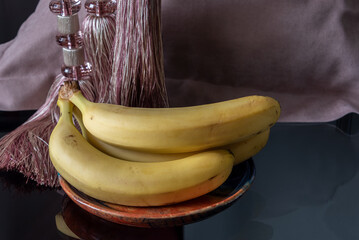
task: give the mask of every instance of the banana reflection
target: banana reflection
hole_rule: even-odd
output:
[[[60,211],[55,217],[56,226],[59,232],[61,232],[61,236],[63,236],[65,238],[70,237],[68,238],[76,239],[80,239],[77,235],[72,232],[71,230],[66,224],[63,217],[61,212]]]
[[[107,240],[128,239],[146,239],[150,240],[155,239],[178,240],[183,239],[183,227],[161,228],[141,228],[122,225],[107,221],[89,213],[79,207],[66,196],[65,195],[63,202],[62,211],[55,216],[56,226],[63,240],[75,239],[88,240],[103,239]]]

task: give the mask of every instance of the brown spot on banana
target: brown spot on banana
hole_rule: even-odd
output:
[[[74,135],[70,134],[71,135],[67,135],[64,140],[65,140],[66,143],[73,146],[77,146],[77,144],[78,144],[76,139]]]
[[[208,179],[208,181],[210,181],[214,179],[218,176],[218,174],[214,176],[213,176]]]

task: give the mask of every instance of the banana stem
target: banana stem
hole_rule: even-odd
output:
[[[86,106],[89,102],[81,93],[80,88],[77,81],[65,81],[59,92],[59,98],[66,100],[70,100],[72,102],[79,108],[81,112],[85,111],[86,107]]]
[[[85,112],[87,108],[87,106],[90,102],[82,95],[80,91],[78,91],[74,93],[73,94],[69,99],[72,103],[76,105],[76,107],[80,109],[81,112]]]

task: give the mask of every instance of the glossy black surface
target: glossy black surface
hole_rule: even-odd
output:
[[[209,220],[189,226],[185,229],[185,239],[198,239],[204,232],[213,239],[327,239],[359,239],[359,231],[356,227],[359,223],[359,195],[357,190],[359,185],[358,167],[359,135],[348,136],[332,125],[320,124],[280,124],[273,128],[268,145],[255,158],[257,172],[256,181],[246,195],[228,210]]]
[[[327,240],[348,239],[359,239],[359,231],[357,227],[359,223],[359,177],[358,173],[359,159],[359,135],[351,130],[352,134],[347,134],[337,128],[334,124],[297,124],[281,123],[273,127],[268,144],[258,155],[253,158],[256,166],[256,178],[252,186],[247,193],[231,206],[222,212],[205,220],[187,225],[182,229],[168,229],[163,231],[171,233],[176,232],[176,239],[194,240],[201,239],[253,239],[257,240],[282,239],[323,239]],[[63,210],[64,196],[60,190],[39,188],[30,183],[26,184],[20,175],[1,172],[0,177],[0,239],[67,239],[56,229],[55,220],[55,215]],[[120,228],[124,231],[133,233],[133,240],[143,230]],[[97,224],[92,224],[89,230],[96,233]],[[357,127],[350,126],[350,130]]]

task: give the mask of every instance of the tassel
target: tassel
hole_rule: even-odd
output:
[[[23,174],[28,179],[34,180],[37,184],[52,187],[56,187],[58,184],[57,173],[52,164],[48,154],[48,142],[52,131],[55,126],[58,119],[59,113],[57,109],[56,104],[59,90],[63,82],[68,79],[59,74],[51,87],[45,102],[26,122],[5,136],[0,141],[0,168],[9,171],[17,171]],[[88,99],[94,99],[93,91],[94,91],[88,81],[80,81],[81,88]]]
[[[18,171],[23,174],[29,179],[34,180],[41,185],[53,186],[57,185],[57,175],[48,157],[48,140],[55,123],[53,120],[52,116],[56,115],[54,112],[56,101],[57,93],[64,79],[62,75],[59,75],[51,87],[46,100],[44,104],[23,124],[10,133],[4,136],[0,141],[0,169],[11,170]]]
[[[109,84],[112,73],[113,51],[113,46],[116,30],[116,24],[114,12],[116,8],[116,2],[109,0],[88,0],[85,5],[88,14],[87,15],[83,22],[83,37],[85,53],[87,61],[92,65],[92,75],[94,86],[97,90],[98,98],[95,102],[108,103],[109,101]]]
[[[83,77],[83,81],[79,81],[82,90],[88,99],[95,99],[95,90],[91,84],[85,77],[89,74],[90,70],[88,65],[74,65],[70,66],[65,64],[62,69],[62,75],[57,76],[48,93],[45,103],[37,110],[35,114],[31,117],[23,124],[13,131],[3,137],[0,141],[0,169],[11,171],[18,171],[24,175],[28,179],[34,180],[37,184],[51,187],[55,187],[59,186],[57,173],[50,160],[48,152],[48,142],[52,131],[57,121],[59,113],[56,107],[56,103],[59,89],[65,80]],[[55,0],[50,3],[50,11],[63,15],[58,17],[58,22],[70,20],[62,17],[76,14],[80,9],[80,2],[72,0]],[[57,40],[60,45],[67,45],[67,48],[79,47],[82,41],[80,32],[78,32],[79,28],[73,25],[69,26],[63,24],[59,27],[59,32],[66,35],[57,36]],[[71,60],[71,53],[65,62]],[[64,49],[64,58],[67,50]],[[81,62],[81,57],[76,59]],[[77,21],[76,17],[71,20]]]
[[[168,107],[168,101],[165,83],[163,60],[163,53],[161,29],[161,0],[144,0],[140,1],[128,0],[119,0],[117,4],[116,19],[116,33],[114,47],[114,56],[111,82],[110,95],[112,103],[128,106],[145,107]]]

